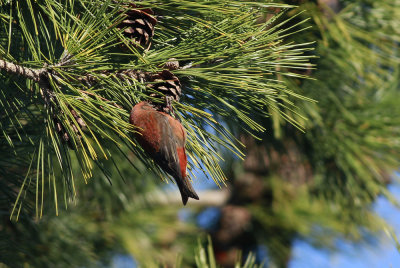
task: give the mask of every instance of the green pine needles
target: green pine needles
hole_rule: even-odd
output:
[[[311,50],[311,43],[307,42],[300,44],[281,41],[303,29],[302,20],[287,27],[288,21],[280,18],[284,12],[278,12],[270,20],[260,20],[261,14],[278,7],[284,10],[291,6],[281,4],[235,1],[140,1],[140,8],[152,8],[158,21],[150,49],[144,49],[131,43],[117,26],[124,20],[124,1],[17,0],[0,2],[0,93],[0,103],[2,111],[0,115],[1,150],[9,152],[9,158],[2,160],[2,177],[11,172],[21,183],[12,212],[17,219],[25,201],[34,203],[38,217],[42,217],[45,195],[53,196],[57,212],[61,196],[66,206],[75,195],[75,179],[89,180],[93,175],[93,170],[96,166],[106,174],[104,161],[112,161],[118,171],[118,166],[113,160],[114,154],[122,154],[136,169],[138,160],[162,178],[167,177],[144,153],[133,138],[135,127],[129,124],[129,113],[133,105],[143,100],[150,100],[151,82],[139,79],[140,74],[161,72],[165,63],[175,58],[181,67],[173,72],[182,84],[181,102],[173,102],[176,116],[180,119],[188,134],[187,152],[190,159],[189,170],[194,179],[193,169],[200,169],[221,186],[226,179],[218,163],[222,160],[219,150],[222,146],[242,158],[241,145],[220,121],[234,121],[254,135],[265,130],[254,118],[269,117],[273,111],[300,129],[302,125],[284,110],[297,111],[292,99],[308,100],[291,90],[280,77],[285,76],[303,76],[286,70],[309,68],[309,57],[303,53]],[[126,150],[133,152],[134,157]]]

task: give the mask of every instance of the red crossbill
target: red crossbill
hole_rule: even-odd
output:
[[[180,122],[164,112],[157,111],[154,106],[147,102],[141,102],[133,107],[130,116],[130,123],[139,128],[139,132],[135,136],[138,142],[149,156],[166,172],[174,178],[179,188],[181,195],[183,204],[186,205],[189,197],[198,200],[199,198],[188,179],[186,174],[187,162],[187,158],[185,150],[186,137],[186,133]]]

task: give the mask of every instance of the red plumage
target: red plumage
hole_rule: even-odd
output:
[[[188,179],[186,174],[187,160],[185,149],[186,137],[186,133],[180,122],[164,112],[157,111],[149,102],[141,102],[133,107],[130,116],[130,123],[140,128],[136,138],[139,143],[151,158],[166,172],[174,178],[179,188],[182,198],[183,205],[186,205],[189,197],[198,200],[199,198]]]

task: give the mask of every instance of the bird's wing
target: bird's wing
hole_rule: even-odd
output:
[[[171,175],[174,177],[183,178],[181,171],[180,164],[177,147],[177,138],[174,134],[173,129],[169,121],[167,116],[160,114],[157,115],[161,117],[157,121],[159,125],[160,133],[162,138],[160,139],[159,150],[155,155],[155,159],[160,166]]]
[[[174,177],[181,194],[183,203],[185,206],[189,198],[193,198],[198,200],[199,198],[197,194],[186,176],[187,159],[185,149],[185,144],[186,134],[184,129],[180,122],[170,116],[159,114],[164,117],[156,121],[159,122],[159,127],[162,136],[160,146],[159,155],[154,157],[159,160],[158,164],[167,172]]]
[[[169,122],[172,127],[172,131],[175,138],[177,149],[177,154],[180,164],[180,174],[181,172],[183,178],[186,177],[187,158],[185,149],[186,139],[186,134],[185,130],[179,121],[171,117],[168,117]]]

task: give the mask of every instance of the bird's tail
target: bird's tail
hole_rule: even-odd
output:
[[[176,180],[177,184],[181,194],[183,204],[186,205],[187,202],[189,198],[193,198],[194,199],[199,200],[199,198],[192,185],[187,177],[186,177],[182,179],[180,178]]]

